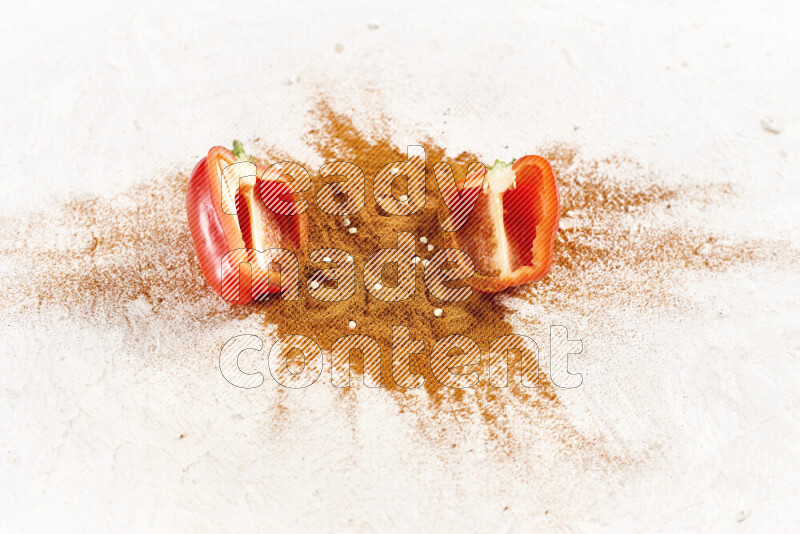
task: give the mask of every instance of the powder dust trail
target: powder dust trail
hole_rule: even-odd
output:
[[[777,264],[796,260],[798,254],[780,241],[755,241],[706,233],[684,214],[709,202],[727,199],[736,193],[726,186],[665,186],[634,161],[614,156],[602,161],[583,158],[577,148],[551,145],[538,151],[551,162],[558,179],[562,198],[562,224],[556,241],[554,266],[545,280],[495,296],[475,295],[465,303],[446,306],[443,317],[433,317],[434,302],[419,279],[415,296],[402,303],[385,303],[367,297],[362,283],[349,301],[331,304],[318,302],[303,294],[298,302],[270,301],[243,307],[230,306],[211,291],[200,273],[185,215],[186,173],[140,184],[113,198],[78,197],[32,217],[3,216],[0,226],[0,275],[5,289],[2,299],[3,313],[31,318],[46,310],[93,324],[132,325],[131,350],[146,342],[152,364],[170,357],[166,350],[149,341],[148,321],[157,320],[163,329],[201,329],[248,317],[259,317],[268,333],[309,335],[326,351],[336,338],[351,333],[346,324],[352,320],[381,344],[384,360],[381,372],[384,389],[402,411],[415,413],[423,436],[438,440],[437,429],[472,417],[484,422],[487,437],[514,450],[515,426],[521,417],[555,435],[567,447],[592,448],[603,458],[603,444],[576,431],[554,385],[541,372],[538,388],[522,389],[518,370],[509,376],[509,389],[492,389],[480,365],[481,383],[472,390],[456,390],[438,386],[426,360],[412,361],[413,369],[425,377],[425,387],[410,392],[393,384],[388,364],[391,325],[404,325],[430,349],[438,338],[462,331],[478,342],[485,362],[490,340],[513,332],[512,319],[519,323],[516,300],[549,310],[582,313],[591,321],[603,321],[602,310],[618,305],[675,309],[687,304],[673,291],[673,273],[688,269],[715,273],[742,264]],[[343,160],[359,164],[367,178],[367,208],[349,217],[359,233],[349,235],[339,218],[318,212],[310,192],[309,248],[338,247],[355,255],[358,278],[367,256],[377,249],[397,245],[393,241],[396,231],[410,231],[437,247],[444,246],[435,211],[441,202],[429,168],[438,161],[450,161],[457,176],[464,173],[468,162],[480,159],[466,152],[451,157],[430,138],[419,141],[427,149],[428,197],[425,210],[411,217],[390,217],[372,202],[371,180],[382,165],[407,159],[404,148],[397,147],[387,135],[367,136],[349,118],[321,102],[314,111],[315,128],[309,133],[309,143],[326,161]],[[357,357],[350,389],[338,390],[344,409],[353,410],[358,400],[363,366]],[[274,151],[262,157],[266,161],[292,160],[291,155]],[[330,387],[327,372],[316,387]],[[428,257],[427,248],[418,247],[418,256]],[[315,169],[307,168],[318,184],[320,179]]]

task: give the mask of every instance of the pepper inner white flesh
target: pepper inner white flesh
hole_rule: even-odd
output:
[[[502,195],[508,190],[516,187],[516,176],[511,164],[497,162],[488,170],[484,183],[483,190],[489,197],[489,208],[491,217],[494,222],[495,231],[498,241],[498,246],[494,253],[496,265],[500,266],[501,276],[510,274],[511,270],[509,248],[503,215],[503,204]]]
[[[278,246],[267,232],[267,223],[256,198],[256,185],[257,167],[252,162],[240,161],[220,169],[223,211],[230,214],[236,214],[235,220],[240,233],[243,231],[239,223],[235,200],[238,186],[238,191],[245,203],[246,214],[250,222],[249,232],[252,246],[255,250],[262,251]],[[250,260],[256,262],[258,266],[264,269],[268,269],[270,260],[268,255],[259,254]]]

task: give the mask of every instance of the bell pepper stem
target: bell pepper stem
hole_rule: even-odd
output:
[[[251,161],[252,158],[248,157],[244,150],[243,143],[237,139],[233,140],[232,152],[237,159],[241,161]]]

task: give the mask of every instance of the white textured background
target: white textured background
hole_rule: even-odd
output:
[[[347,411],[332,403],[328,383],[284,400],[292,416],[280,429],[271,423],[269,392],[240,392],[221,379],[213,350],[233,335],[259,329],[255,321],[197,328],[196,337],[213,349],[194,354],[134,305],[127,311],[134,333],[113,326],[83,324],[64,316],[3,316],[0,388],[0,529],[6,531],[344,531],[506,531],[601,532],[652,531],[788,532],[800,530],[800,277],[796,268],[743,269],[716,275],[686,275],[679,290],[709,309],[706,317],[632,317],[623,309],[605,334],[571,318],[591,349],[577,366],[586,379],[579,392],[564,395],[575,424],[643,462],[611,472],[572,466],[547,443],[547,430],[531,433],[530,454],[522,453],[502,466],[481,433],[452,427],[444,432],[462,445],[444,452],[411,418],[379,394]],[[258,137],[293,154],[303,154],[308,110],[323,91],[336,106],[366,120],[382,111],[389,116],[399,144],[429,132],[442,145],[508,160],[550,141],[569,142],[590,155],[627,154],[660,173],[665,181],[732,182],[740,188],[736,202],[709,207],[704,225],[758,239],[777,235],[800,246],[800,35],[797,2],[519,2],[504,6],[415,3],[255,3],[163,2],[18,2],[6,8],[0,24],[0,92],[2,131],[0,207],[17,216],[77,193],[112,195],[137,182],[160,179],[172,170],[188,171],[210,146]],[[148,337],[153,349],[129,350],[129,336]],[[160,364],[152,355],[167,349],[181,356]],[[761,121],[777,121],[781,134],[764,131]],[[636,333],[628,339],[614,339],[614,329]]]

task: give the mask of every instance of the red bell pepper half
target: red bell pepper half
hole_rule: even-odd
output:
[[[471,172],[458,193],[453,186],[441,191],[450,211],[449,220],[457,222],[455,230],[448,233],[452,245],[466,252],[472,258],[476,272],[467,282],[481,292],[498,292],[510,287],[536,281],[546,276],[552,264],[554,243],[560,219],[560,204],[557,183],[549,163],[542,157],[529,155],[509,164],[498,161],[481,177],[482,169]]]
[[[214,290],[232,303],[243,304],[280,292],[281,281],[278,272],[269,269],[269,256],[255,252],[281,248],[299,254],[305,241],[304,201],[288,181],[283,180],[280,172],[269,171],[246,156],[240,142],[234,141],[234,152],[222,147],[213,147],[193,170],[188,186],[186,202],[189,225],[198,259],[205,278]],[[272,205],[280,201],[281,213],[268,209],[260,195],[268,191]],[[242,263],[251,265],[247,276],[248,269],[239,270]]]

